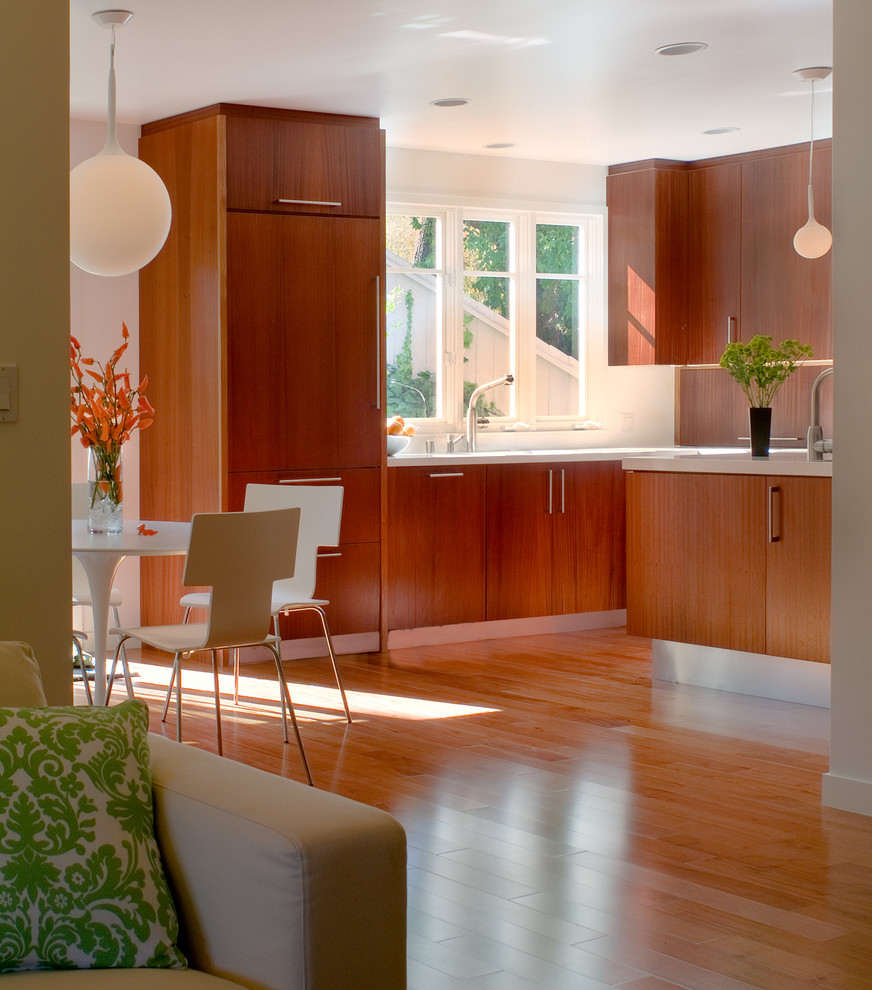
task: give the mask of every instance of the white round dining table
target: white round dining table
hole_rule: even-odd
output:
[[[94,704],[106,704],[107,685],[106,680],[106,662],[111,588],[119,565],[124,558],[130,556],[149,556],[182,555],[187,553],[191,529],[191,523],[166,521],[125,522],[121,534],[91,534],[86,520],[72,520],[72,554],[80,560],[87,575],[91,595],[94,630],[94,651],[95,669]],[[147,535],[138,531],[141,526],[156,532]]]

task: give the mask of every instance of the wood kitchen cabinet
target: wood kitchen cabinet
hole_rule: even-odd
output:
[[[816,359],[832,358],[831,252],[819,259],[803,259],[793,250],[793,234],[807,219],[808,145],[800,144],[693,162],[642,161],[610,167],[608,179],[609,235],[609,358],[611,364],[716,364],[729,340],[746,340],[758,333],[771,335],[777,342],[788,337],[811,343]],[[831,141],[820,141],[815,144],[814,183],[817,220],[831,228]]]
[[[186,520],[196,511],[220,511],[240,506],[244,480],[261,481],[304,473],[316,478],[368,471],[375,496],[357,501],[350,485],[343,505],[343,566],[333,557],[319,565],[319,584],[330,585],[332,632],[378,631],[381,473],[384,469],[384,414],[382,410],[384,221],[384,138],[376,119],[220,104],[143,126],[139,154],[165,181],[173,206],[173,224],[166,246],[140,274],[140,364],[149,377],[149,396],[157,411],[153,428],[143,433],[141,444],[141,503],[144,518]],[[143,618],[149,623],[179,619],[179,562],[143,568]],[[347,519],[364,528],[366,539],[347,540]]]
[[[660,363],[682,363],[675,359],[687,330],[688,255],[687,214],[689,205],[686,163],[652,160],[611,167],[607,178],[608,236],[609,363],[613,365],[634,365]]]
[[[388,471],[387,555],[387,598],[386,609],[388,629],[405,629],[481,621],[485,620],[485,543],[486,539],[485,496],[486,468],[482,465],[465,465],[461,467],[411,467],[393,468]]]
[[[489,465],[487,469],[487,599],[486,616],[488,620],[618,609],[624,608],[624,478],[618,461],[519,465]]]
[[[698,645],[817,661],[829,660],[830,479],[755,475],[630,472],[627,478],[627,627],[630,634]]]

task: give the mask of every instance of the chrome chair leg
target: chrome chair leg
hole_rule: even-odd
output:
[[[181,723],[182,707],[182,688],[181,665],[181,654],[176,654],[174,658],[174,668],[173,673],[175,682],[176,692],[177,730],[176,737],[178,742],[182,741]]]
[[[314,610],[318,613],[320,617],[327,646],[334,673],[335,678],[342,700],[348,724],[352,723],[352,719],[340,673],[335,653],[324,610],[321,606],[314,606]]]
[[[88,678],[88,672],[87,672],[82,644],[78,636],[73,635],[73,647],[78,663],[81,672],[86,699],[88,705],[93,705],[93,699]]]
[[[313,781],[300,732],[295,712],[281,663],[281,657],[278,647],[274,645],[268,645],[273,654],[276,665],[280,690],[283,700],[290,712],[293,727],[298,747],[309,785],[313,787]],[[285,723],[285,742],[289,742]]]
[[[223,748],[220,703],[219,678],[217,651],[213,649],[211,652],[213,676],[216,714],[217,744],[217,750],[219,756],[223,755]]]

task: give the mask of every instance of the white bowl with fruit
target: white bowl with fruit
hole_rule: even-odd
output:
[[[406,425],[402,416],[393,416],[387,419],[386,427],[387,455],[392,456],[401,452],[406,449],[415,433],[415,426]]]

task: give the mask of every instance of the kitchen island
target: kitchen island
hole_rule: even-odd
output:
[[[831,461],[808,462],[804,451],[774,450],[769,458],[751,458],[746,452],[703,450],[696,452],[678,450],[658,456],[623,459],[627,480],[627,625],[629,633],[653,639],[654,677],[817,705],[828,705],[829,684]]]

